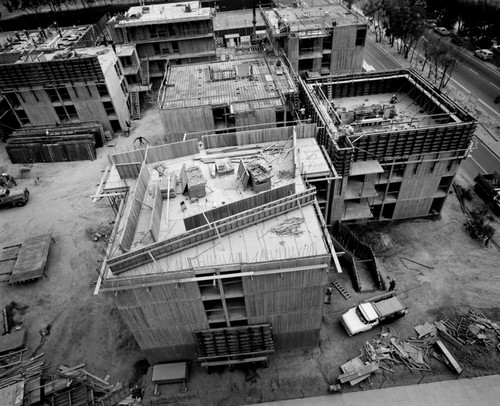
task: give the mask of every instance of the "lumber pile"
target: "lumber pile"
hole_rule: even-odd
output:
[[[190,198],[200,198],[205,197],[206,193],[205,187],[207,182],[201,171],[200,166],[194,166],[188,167],[184,164],[181,170],[181,181],[182,193],[185,194],[187,193]]]
[[[246,164],[246,169],[248,170],[250,177],[250,184],[255,193],[259,193],[271,189],[271,169],[266,163],[259,160],[255,160]]]
[[[7,354],[0,359],[2,366],[0,364],[0,391],[9,387],[17,387],[19,395],[23,394],[23,405],[29,405],[37,403],[41,400],[41,378],[43,371],[48,367],[45,364],[44,355],[43,353],[22,361],[22,356],[23,352],[17,352],[17,355]],[[17,361],[12,361],[11,356],[17,357],[20,353],[21,355]],[[9,363],[3,363],[9,360]]]
[[[92,160],[96,159],[96,147],[102,146],[105,142],[104,132],[102,126],[96,122],[67,125],[53,126],[52,127],[40,126],[24,127],[13,132],[8,141],[6,146],[6,150],[12,163],[55,162],[83,160]]]

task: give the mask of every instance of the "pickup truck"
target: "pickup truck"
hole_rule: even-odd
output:
[[[15,190],[13,191],[6,188],[0,188],[0,208],[24,206],[28,202],[29,198],[29,192],[27,188],[23,190]]]
[[[396,318],[403,317],[407,312],[407,306],[398,298],[394,292],[390,292],[375,297],[362,302],[357,306],[349,310],[341,316],[341,321],[348,335],[351,336],[362,333],[371,329],[382,322],[392,320]]]

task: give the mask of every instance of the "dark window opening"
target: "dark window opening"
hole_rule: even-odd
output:
[[[25,125],[30,124],[30,121],[25,111],[23,110],[17,110],[16,113],[21,125]]]
[[[115,133],[121,131],[122,129],[118,120],[110,120],[111,127],[113,132]]]
[[[59,102],[60,100],[57,92],[55,88],[50,88],[52,89],[46,89],[46,92],[48,96],[52,103],[53,102]]]
[[[25,100],[23,96],[22,97],[22,92],[20,92],[17,94],[19,98],[20,98],[23,103],[25,103]]]
[[[106,85],[104,84],[99,84],[97,85],[97,89],[98,91],[100,96],[103,97],[109,96],[109,93]]]
[[[70,95],[67,88],[65,87],[62,87],[57,89],[57,92],[58,90],[60,96],[63,101],[70,101],[71,99]]]
[[[312,70],[313,66],[313,59],[305,59],[303,60],[299,60],[299,71],[310,70]]]
[[[115,114],[115,110],[113,105],[112,102],[108,101],[104,102],[103,101],[103,105],[107,115],[113,115]]]
[[[64,107],[62,106],[56,106],[55,109],[55,111],[58,117],[61,122],[65,122],[69,120],[68,116]]]
[[[8,101],[8,102],[12,108],[14,108],[20,105],[19,99],[18,98],[15,93],[5,93],[4,95]]]
[[[355,46],[365,46],[366,37],[367,31],[366,27],[362,27],[357,29]]]
[[[66,110],[70,120],[73,119],[77,119],[79,118],[75,106],[71,105],[67,105],[69,106],[66,106]]]

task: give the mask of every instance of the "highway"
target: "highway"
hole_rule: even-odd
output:
[[[473,56],[469,55],[469,52],[458,50],[462,58],[462,62],[454,69],[451,79],[456,87],[460,88],[462,93],[466,94],[470,93],[477,98],[479,103],[494,116],[496,116],[500,126],[500,104],[494,104],[493,99],[500,94],[500,71],[496,71],[494,65],[488,62],[483,62]],[[488,173],[495,170],[500,172],[500,158],[483,142],[478,137],[474,137],[474,149],[469,157],[461,164],[461,173],[471,182],[478,173]],[[386,53],[383,49],[378,46],[369,38],[365,44],[364,59],[366,64],[371,66],[377,71],[396,69],[401,66],[396,59]]]

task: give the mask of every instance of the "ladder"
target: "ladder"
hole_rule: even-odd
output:
[[[141,84],[145,86],[149,86],[149,81],[150,77],[149,70],[149,62],[146,58],[146,60],[142,60],[140,61],[141,75],[140,73],[141,79]]]
[[[349,293],[341,286],[337,280],[334,280],[332,283],[335,288],[340,292],[343,297],[347,300],[351,297]]]
[[[131,91],[130,95],[131,101],[131,117],[133,120],[136,119],[140,119],[140,111],[139,92],[137,91]]]
[[[122,31],[123,39],[124,44],[128,44],[129,43],[127,29],[126,27],[122,27]]]

